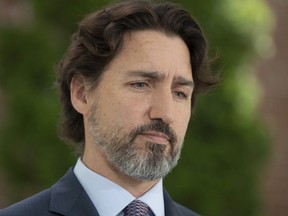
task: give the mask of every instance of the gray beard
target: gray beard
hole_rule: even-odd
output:
[[[164,177],[176,166],[180,156],[183,143],[177,145],[177,141],[175,133],[166,125],[161,121],[137,128],[130,132],[130,134],[124,133],[122,128],[116,127],[104,131],[98,123],[96,117],[96,110],[94,109],[88,119],[89,131],[93,138],[93,142],[97,145],[104,154],[110,164],[122,173],[134,179],[150,181],[160,179]],[[136,137],[143,131],[148,128],[167,133],[171,137],[170,144],[170,151],[165,151],[166,146],[159,144],[148,142],[145,143],[145,148],[140,149],[135,142]]]

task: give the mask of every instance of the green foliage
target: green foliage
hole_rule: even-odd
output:
[[[189,9],[201,24],[206,33],[210,45],[211,55],[220,50],[220,57],[215,67],[223,67],[222,82],[218,88],[207,96],[198,98],[197,107],[192,116],[180,164],[164,182],[168,190],[176,200],[206,216],[228,215],[239,216],[256,216],[260,214],[259,179],[269,148],[268,141],[268,136],[257,114],[257,104],[260,92],[254,77],[252,64],[253,58],[259,55],[265,55],[265,50],[269,49],[269,31],[273,21],[263,0],[250,0],[240,1],[226,0],[188,1],[183,0],[179,2]],[[50,185],[64,173],[68,167],[75,163],[75,157],[57,137],[57,123],[60,111],[56,91],[52,86],[55,79],[54,67],[68,45],[72,33],[78,27],[74,24],[81,20],[83,16],[108,2],[104,0],[68,1],[32,1],[35,13],[35,18],[32,24],[26,28],[13,26],[0,28],[0,86],[5,96],[5,119],[0,124],[0,163],[5,170],[13,186],[19,193],[10,199],[14,201],[23,198],[27,192],[32,193]]]
[[[59,109],[54,89],[52,84],[54,79],[53,66],[59,56],[57,48],[50,40],[49,36],[43,32],[33,29],[26,31],[14,29],[2,30],[1,57],[1,65],[2,69],[0,78],[6,101],[5,105],[7,112],[4,120],[1,124],[1,134],[0,139],[1,145],[0,152],[1,163],[16,187],[24,187],[24,189],[17,189],[20,193],[25,191],[25,187],[33,187],[35,191],[44,185],[48,185],[60,175],[69,165],[69,155],[65,146],[59,143],[56,132],[56,123],[59,113]]]

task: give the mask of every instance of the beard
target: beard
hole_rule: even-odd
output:
[[[132,178],[139,180],[144,180],[148,181],[157,180],[166,176],[177,164],[180,157],[183,141],[179,142],[175,133],[169,126],[161,120],[153,120],[149,123],[137,127],[131,130],[130,132],[122,126],[114,124],[113,127],[106,128],[98,121],[96,105],[91,110],[88,120],[89,131],[92,136],[94,144],[96,144],[106,157],[109,163],[120,172]],[[154,131],[163,133],[167,135],[169,141],[169,145],[164,145],[146,141],[146,142],[137,143],[136,138],[147,131]]]

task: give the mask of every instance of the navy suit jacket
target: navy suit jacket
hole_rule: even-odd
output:
[[[17,203],[6,208],[0,210],[0,216],[54,216],[58,215],[69,216],[99,216],[99,215],[95,207],[80,183],[74,174],[73,170],[69,169],[65,176],[63,177],[55,184],[50,188],[43,191],[35,195]],[[168,216],[197,216],[197,214],[182,206],[174,202],[170,197],[166,191],[164,191],[165,215]]]

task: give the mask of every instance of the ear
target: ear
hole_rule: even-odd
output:
[[[70,92],[71,102],[75,110],[82,114],[83,115],[87,114],[89,109],[88,98],[88,92],[85,85],[85,81],[83,77],[79,75],[77,75],[73,77],[70,84]]]

